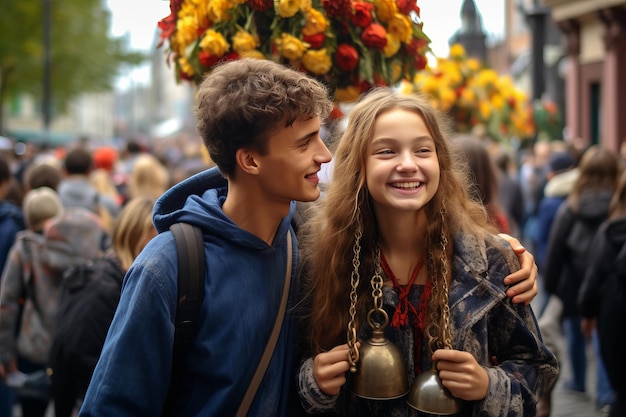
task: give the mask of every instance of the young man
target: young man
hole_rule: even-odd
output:
[[[197,98],[198,130],[219,170],[211,169],[188,179],[170,189],[155,205],[154,222],[159,234],[144,249],[126,275],[119,305],[79,416],[159,416],[163,408],[171,375],[175,313],[177,298],[177,256],[172,233],[167,231],[174,222],[187,222],[200,227],[203,231],[206,262],[205,293],[198,330],[188,352],[174,407],[176,416],[234,416],[256,369],[276,318],[285,281],[287,250],[287,233],[292,233],[291,224],[296,201],[314,201],[320,196],[318,174],[322,164],[331,161],[331,155],[320,138],[320,123],[330,112],[332,104],[323,85],[301,73],[266,60],[244,59],[225,63],[214,70],[199,87]],[[298,283],[293,272],[286,317],[271,361],[249,411],[248,416],[297,416],[302,414],[294,385],[297,365],[293,363],[295,323],[291,313],[297,302]],[[524,280],[519,292],[536,294],[533,280]],[[297,270],[297,243],[293,240],[292,272]],[[516,280],[532,276],[528,267]]]
[[[197,109],[198,129],[212,158],[228,181],[228,188],[217,170],[208,170],[172,188],[155,205],[154,223],[160,233],[176,222],[187,222],[202,228],[207,266],[204,301],[198,332],[189,350],[174,409],[179,416],[234,416],[263,352],[278,313],[286,272],[287,238],[295,208],[293,201],[315,201],[320,195],[317,175],[323,163],[331,161],[331,155],[319,136],[321,120],[329,114],[332,104],[323,85],[301,73],[268,61],[240,60],[216,68],[199,88]],[[166,231],[153,239],[138,257],[126,276],[119,306],[81,410],[80,416],[160,416],[167,393],[171,371],[177,289],[177,256],[172,233]],[[289,316],[285,319],[274,354],[248,415],[253,416],[293,416],[288,400],[295,371],[291,364],[293,328]],[[297,283],[292,279],[291,294],[297,292]],[[297,245],[293,239],[293,254],[297,254]]]

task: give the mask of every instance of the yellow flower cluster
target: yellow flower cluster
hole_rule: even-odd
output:
[[[178,78],[197,82],[220,61],[249,57],[272,60],[305,71],[329,85],[338,101],[353,101],[365,90],[374,85],[394,85],[403,80],[409,80],[427,63],[424,57],[430,41],[424,34],[419,19],[419,8],[415,0],[170,0],[171,14],[159,22],[162,42],[168,41],[168,56],[174,64]]]
[[[438,59],[435,67],[425,69],[417,73],[412,83],[407,83],[402,87],[408,92],[419,92],[427,94],[435,107],[449,114],[453,120],[455,130],[459,132],[468,132],[479,126],[484,128],[494,138],[504,140],[514,137],[524,139],[532,136],[535,132],[532,107],[525,93],[514,85],[510,77],[498,75],[496,71],[486,67],[477,59],[469,58],[461,44],[451,45],[449,57]]]

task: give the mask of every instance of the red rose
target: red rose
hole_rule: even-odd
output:
[[[204,67],[209,68],[216,64],[221,58],[210,53],[206,51],[200,51],[198,54],[198,58],[200,62]]]
[[[357,50],[352,46],[348,44],[343,43],[338,46],[335,54],[335,58],[338,67],[345,71],[352,71],[357,65],[359,60],[359,56]]]
[[[350,17],[351,22],[356,26],[361,27],[366,27],[371,24],[372,20],[371,12],[375,5],[371,3],[360,2],[356,2],[353,4],[354,10],[353,14]]]
[[[427,62],[425,55],[417,53],[414,57],[413,61],[415,70],[421,70],[425,68],[426,68]]]
[[[189,75],[180,69],[178,72],[180,79],[187,81],[192,81],[193,77]]]
[[[233,51],[225,55],[223,58],[224,61],[231,61],[238,60],[240,57],[240,55],[236,52]]]
[[[420,16],[420,9],[417,5],[417,2],[414,0],[397,0],[396,5],[397,3],[397,7],[401,14],[407,16],[409,15],[411,11],[415,11],[418,17]]]
[[[366,27],[361,35],[361,39],[365,46],[374,48],[383,49],[387,44],[386,32],[385,28],[381,24],[374,23]]]
[[[322,47],[325,40],[325,36],[323,33],[319,33],[314,35],[303,36],[302,40],[310,45],[310,48],[314,49],[318,49]]]
[[[331,18],[348,18],[352,13],[352,7],[351,0],[323,0],[322,3],[328,17]]]

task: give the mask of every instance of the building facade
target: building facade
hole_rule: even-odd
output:
[[[626,135],[626,0],[544,0],[545,5],[550,8],[551,17],[562,32],[567,55],[566,70],[566,122],[568,137],[582,145],[598,143],[617,152]]]

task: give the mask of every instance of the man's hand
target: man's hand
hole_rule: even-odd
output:
[[[499,236],[507,241],[517,256],[521,267],[519,270],[505,277],[504,284],[511,287],[507,289],[506,295],[512,299],[513,303],[523,303],[528,306],[538,293],[538,286],[537,282],[538,272],[538,268],[534,260],[534,256],[522,246],[518,239],[506,234],[499,234]]]

